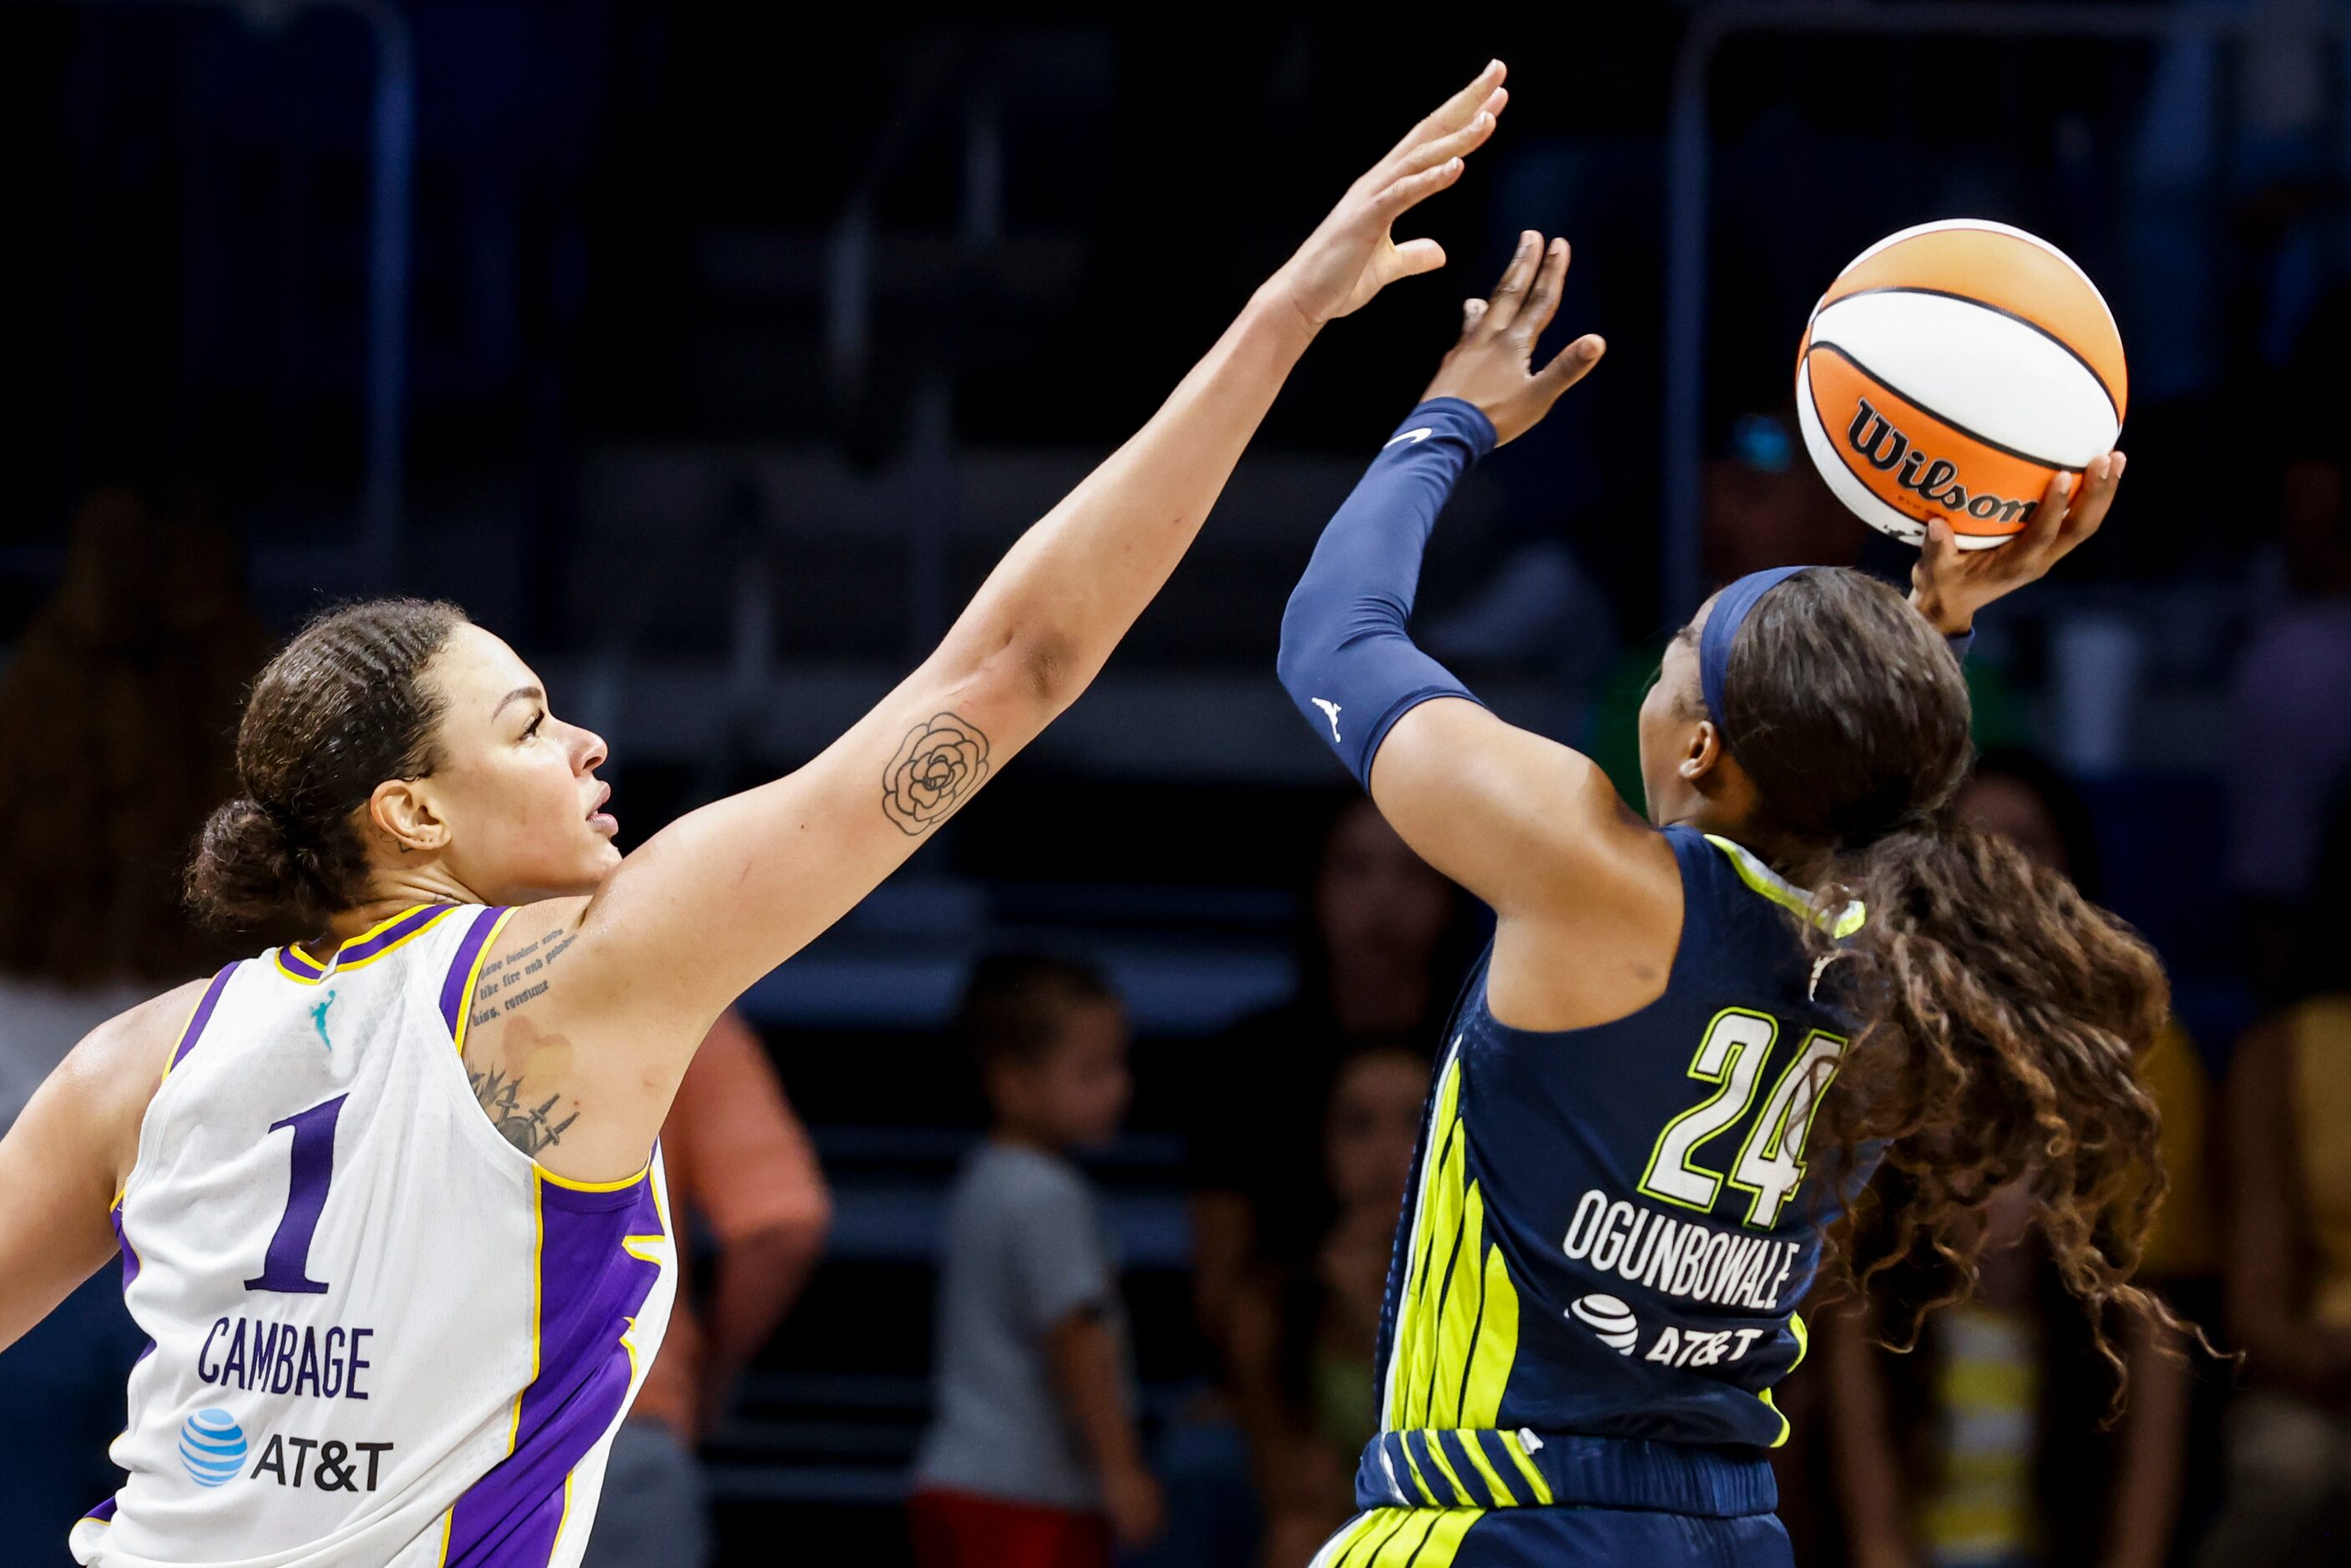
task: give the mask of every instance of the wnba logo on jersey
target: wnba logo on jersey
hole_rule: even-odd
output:
[[[199,1486],[213,1490],[237,1477],[249,1447],[239,1424],[226,1412],[215,1407],[205,1407],[188,1418],[181,1430],[180,1453],[185,1469]]]

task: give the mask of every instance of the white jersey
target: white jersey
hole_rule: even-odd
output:
[[[658,1154],[633,1180],[590,1186],[555,1176],[501,1136],[471,1090],[460,1052],[474,991],[504,910],[444,904],[411,910],[345,945],[323,968],[292,947],[231,965],[213,979],[190,1016],[141,1127],[137,1162],[116,1207],[130,1312],[153,1343],[130,1375],[130,1427],[110,1450],[128,1483],[73,1530],[73,1552],[89,1568],[572,1568],[587,1543],[612,1437],[663,1337],[674,1292],[676,1259]]]

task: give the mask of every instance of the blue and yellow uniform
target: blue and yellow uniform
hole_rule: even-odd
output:
[[[1804,1139],[1850,1033],[1846,1021],[1818,1001],[1790,911],[1802,917],[1808,900],[1739,844],[1668,828],[1685,893],[1684,927],[1665,994],[1626,1019],[1587,1029],[1541,1033],[1505,1026],[1488,1009],[1482,967],[1467,990],[1442,1057],[1390,1280],[1379,1357],[1383,1432],[1365,1448],[1356,1477],[1359,1516],[1322,1551],[1317,1568],[1481,1568],[1487,1564],[1787,1561],[1767,1451],[1788,1435],[1770,1391],[1806,1351],[1797,1304],[1813,1277],[1834,1196],[1805,1181]]]
[[[1798,921],[1826,917],[1839,938],[1860,927],[1858,906],[1829,916],[1739,843],[1670,827],[1685,912],[1667,983],[1659,998],[1607,1025],[1549,1033],[1511,1029],[1492,1016],[1481,966],[1448,1029],[1388,1282],[1379,1354],[1381,1427],[1355,1475],[1359,1515],[1324,1547],[1314,1568],[1552,1568],[1632,1563],[1642,1568],[1776,1568],[1792,1561],[1767,1454],[1788,1436],[1771,1390],[1805,1354],[1805,1329],[1795,1309],[1815,1273],[1823,1235],[1865,1168],[1845,1169],[1837,1184],[1806,1179],[1805,1142],[1854,1030],[1821,998]],[[1301,714],[1365,786],[1388,729],[1422,701],[1477,698],[1407,635],[1423,548],[1455,481],[1496,443],[1495,427],[1473,404],[1440,396],[1412,411],[1326,529],[1285,616],[1280,673]],[[1740,622],[1793,567],[1744,577],[1717,596],[1698,641],[1700,681],[1709,716],[1721,727],[1725,674]]]

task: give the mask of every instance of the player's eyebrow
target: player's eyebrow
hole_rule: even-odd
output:
[[[505,707],[518,700],[544,701],[545,694],[541,687],[534,685],[517,687],[506,695],[494,710],[492,716],[494,720],[504,711]]]

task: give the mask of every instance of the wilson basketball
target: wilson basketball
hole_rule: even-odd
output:
[[[2076,472],[2116,442],[2127,398],[2124,351],[2110,309],[2086,274],[2059,249],[2023,231],[1986,220],[1950,220],[1907,228],[1872,246],[1845,267],[1814,308],[1801,345],[1795,382],[1799,420],[1812,460],[1838,497],[1873,528],[1917,544],[1929,518],[1947,518],[1963,549],[1995,547],[2027,525],[2053,470]]]

